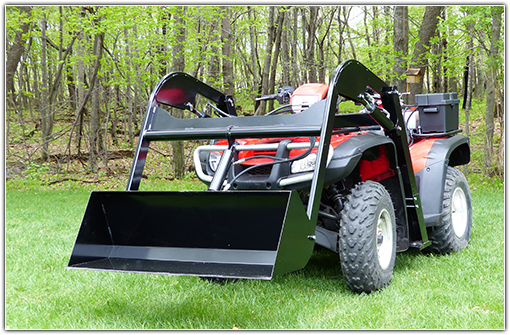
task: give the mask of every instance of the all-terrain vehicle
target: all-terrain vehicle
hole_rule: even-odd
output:
[[[184,73],[170,73],[160,81],[151,94],[126,190],[122,192],[92,192],[69,263],[70,268],[191,275],[209,278],[247,278],[266,279],[305,267],[316,245],[338,252],[343,276],[354,292],[371,292],[386,286],[391,279],[397,253],[412,249],[443,253],[455,252],[467,246],[470,238],[472,219],[470,191],[465,177],[456,167],[470,161],[469,141],[458,129],[458,101],[456,93],[426,94],[416,96],[416,104],[411,108],[402,105],[397,89],[388,85],[358,61],[350,60],[338,66],[329,84],[306,84],[297,88],[284,87],[276,94],[259,99],[277,99],[283,105],[263,116],[237,116],[233,98]],[[193,154],[197,176],[209,187],[206,191],[138,191],[150,141],[203,140]],[[191,111],[197,118],[177,119],[160,105]],[[342,113],[342,104],[346,99],[364,106],[359,113]]]

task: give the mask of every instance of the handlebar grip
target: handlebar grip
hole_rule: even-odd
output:
[[[277,98],[278,96],[278,94],[271,94],[273,95],[268,95],[260,97],[255,99],[256,101],[267,100],[273,100]]]

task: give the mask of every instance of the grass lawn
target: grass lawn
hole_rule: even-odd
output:
[[[304,270],[276,277],[272,281],[244,280],[222,286],[207,282],[195,277],[177,277],[158,275],[72,270],[66,268],[89,196],[89,190],[82,188],[63,190],[40,190],[33,188],[22,190],[16,185],[7,184],[6,196],[5,269],[5,326],[9,329],[228,329],[236,328],[251,329],[504,329],[504,192],[502,188],[472,187],[473,207],[473,227],[470,245],[460,253],[442,256],[413,252],[398,253],[392,281],[388,287],[370,295],[358,295],[349,290],[342,277],[337,255],[326,250],[316,251]]]

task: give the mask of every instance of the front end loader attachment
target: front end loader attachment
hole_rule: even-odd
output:
[[[235,107],[231,96],[226,95],[184,73],[170,73],[157,84],[150,97],[127,185],[126,191],[96,191],[91,194],[69,262],[68,268],[115,271],[159,273],[210,277],[270,279],[274,276],[303,268],[312,254],[315,238],[315,232],[333,128],[378,125],[388,131],[393,129],[394,122],[377,109],[363,114],[335,115],[339,96],[358,101],[368,85],[380,93],[388,86],[356,61],[346,61],[338,67],[332,77],[327,97],[297,114],[241,117],[236,116]],[[275,189],[268,185],[266,190],[229,190],[228,179],[236,167],[231,168],[236,157],[236,139],[300,137],[314,137],[318,140],[315,165],[310,183],[307,205],[303,204],[297,191]],[[227,139],[229,143],[223,154],[207,191],[184,192],[138,191],[151,141],[211,140]],[[188,110],[199,118],[177,119],[159,104]],[[203,102],[205,98],[218,117],[195,110],[197,101]]]
[[[184,73],[171,73],[162,79],[153,91],[145,117],[126,190],[120,192],[104,191],[91,194],[69,263],[68,268],[115,271],[159,273],[208,277],[269,279],[276,275],[300,269],[306,265],[313,251],[318,209],[338,93],[326,103],[296,115],[236,117],[231,98]],[[235,139],[248,137],[259,138],[277,136],[320,136],[316,171],[312,179],[315,189],[311,193],[308,207],[304,206],[297,192],[285,190],[227,191],[224,186],[227,173],[236,154]],[[170,141],[226,138],[230,143],[207,191],[179,192],[138,191],[150,141]],[[191,111],[197,95],[214,102],[222,117],[207,117],[203,115],[193,119],[176,119],[159,106],[160,103],[177,108],[188,107]]]
[[[270,279],[275,275],[304,268],[313,249],[315,225],[310,224],[299,196],[295,191],[225,192],[116,192],[92,192],[69,264],[73,268],[136,272],[144,272],[211,277]]]

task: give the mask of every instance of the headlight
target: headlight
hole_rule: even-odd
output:
[[[320,100],[320,96],[316,95],[297,95],[292,97],[292,109],[294,113],[299,113],[303,110],[309,107]]]
[[[211,169],[211,170],[215,172],[217,168],[219,162],[221,158],[222,154],[217,152],[210,152],[209,157],[209,166]]]
[[[316,153],[313,153],[302,159],[296,161],[291,164],[291,173],[298,173],[303,172],[312,171],[315,169],[317,157]]]

